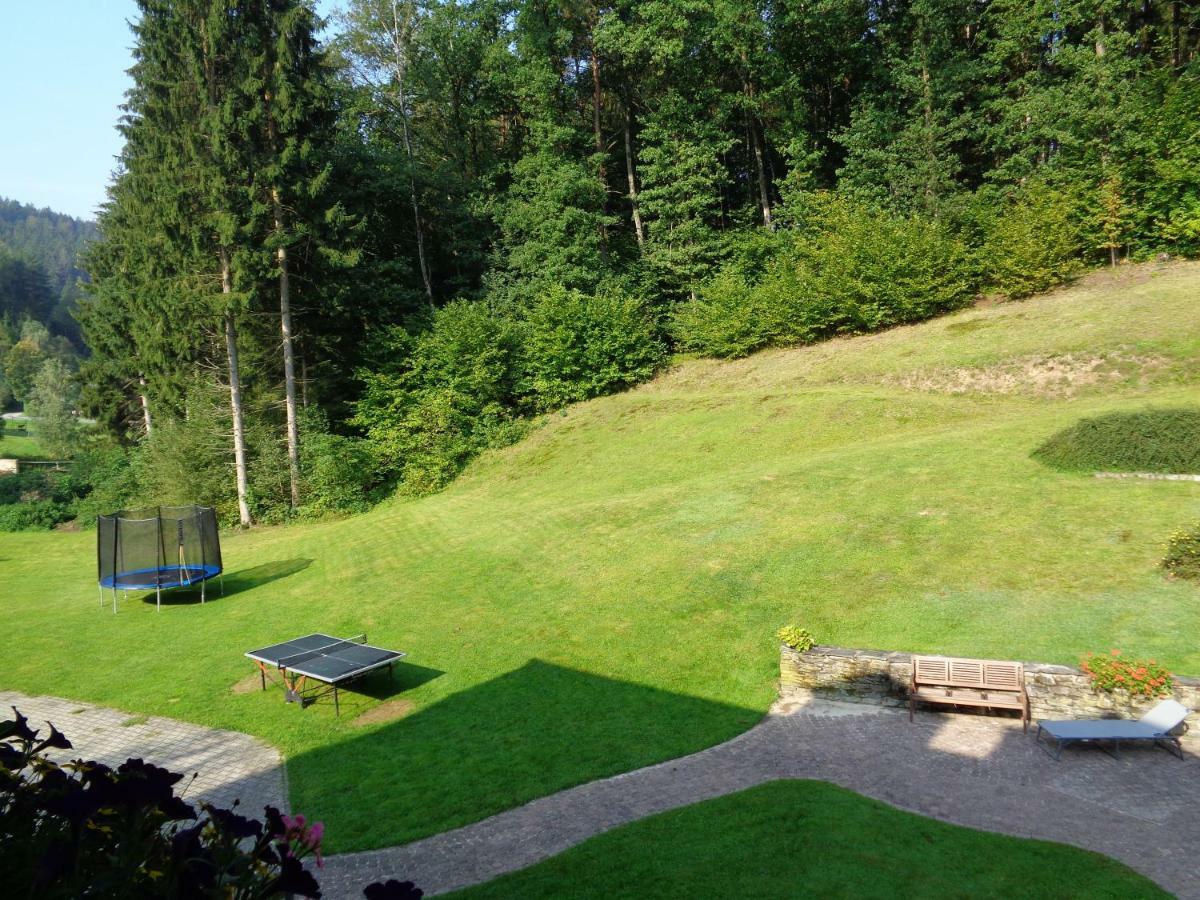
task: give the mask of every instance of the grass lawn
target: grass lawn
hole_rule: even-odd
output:
[[[899,810],[832,785],[809,781],[779,781],[658,815],[599,835],[549,860],[478,887],[446,895],[458,900],[494,898],[560,898],[568,884],[570,898],[820,897],[889,898],[901,897],[954,898],[1165,898],[1170,896],[1144,877],[1107,857],[1064,845],[996,835],[944,823]]]
[[[1048,470],[1028,455],[1045,437],[1088,414],[1195,401],[1200,373],[1199,264],[1129,270],[1031,301],[970,310],[923,325],[735,362],[686,361],[650,385],[555,414],[521,444],[483,457],[445,493],[417,501],[395,501],[348,520],[224,535],[226,596],[204,604],[154,608],[134,598],[115,616],[96,605],[94,533],[0,534],[0,591],[7,645],[0,687],[101,702],[139,714],[161,714],[256,734],[285,752],[294,809],[326,821],[330,851],[386,846],[458,826],[565,787],[696,750],[733,736],[758,721],[775,694],[777,626],[794,620],[830,644],[1074,663],[1084,651],[1116,647],[1200,674],[1200,590],[1162,578],[1156,567],[1167,534],[1200,516],[1200,483],[1106,481]],[[348,695],[339,721],[330,705],[301,710],[283,703],[280,691],[232,690],[253,671],[242,652],[310,631],[356,634],[409,653],[396,685],[369,680],[366,695]]]
[[[24,423],[18,426],[12,422],[8,422],[3,437],[0,437],[0,458],[33,459],[44,459],[45,455],[32,434],[28,432]]]

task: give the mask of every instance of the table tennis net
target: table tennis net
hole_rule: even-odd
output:
[[[299,652],[277,660],[276,665],[280,668],[291,668],[313,659],[337,654],[338,650],[353,648],[366,644],[366,634],[344,639],[340,639],[323,646]]]

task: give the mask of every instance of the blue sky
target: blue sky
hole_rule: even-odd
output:
[[[128,81],[132,36],[125,22],[137,16],[134,0],[20,0],[5,4],[5,22],[0,31],[0,84],[4,85],[0,114],[0,196],[90,219],[102,201],[121,143],[115,127]],[[325,0],[317,5],[326,15],[335,3]]]

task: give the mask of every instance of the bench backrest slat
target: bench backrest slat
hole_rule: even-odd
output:
[[[1024,685],[1022,664],[1017,662],[913,656],[914,681],[918,684],[1012,691],[1021,691]]]
[[[947,682],[949,678],[949,661],[941,658],[919,657],[914,657],[913,662],[915,674],[915,680],[919,683],[935,683],[939,684]]]

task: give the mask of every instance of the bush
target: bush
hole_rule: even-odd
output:
[[[236,495],[228,443],[231,426],[225,410],[211,391],[197,389],[187,397],[187,415],[177,418],[162,415],[156,418],[153,431],[143,439],[134,452],[132,462],[137,485],[136,505],[143,506],[196,504],[215,507],[221,519],[237,521]]]
[[[781,337],[772,326],[772,307],[766,300],[768,292],[751,286],[737,273],[725,272],[698,288],[696,300],[679,305],[673,318],[673,330],[681,348],[720,358],[740,357],[776,342]]]
[[[1162,568],[1172,576],[1192,580],[1200,581],[1200,522],[1191,528],[1174,533],[1168,540],[1164,557],[1161,563]]]
[[[113,768],[99,762],[78,760],[61,765],[47,755],[47,750],[71,750],[73,745],[52,725],[46,738],[28,726],[28,720],[15,710],[15,720],[0,721],[0,846],[4,846],[5,882],[31,897],[247,898],[312,897],[320,895],[318,881],[304,868],[303,859],[314,854],[320,868],[321,823],[308,824],[302,816],[286,816],[266,806],[264,823],[200,801],[195,808],[174,793],[183,776],[135,758]],[[423,894],[410,883],[368,886],[368,896],[418,900]]]
[[[981,254],[988,284],[1011,299],[1044,291],[1069,280],[1081,270],[1082,239],[1073,217],[1073,202],[1068,195],[1042,182],[1037,182],[1028,186],[1018,195],[992,214],[985,235]]]
[[[1154,472],[1159,473],[1200,473],[1200,407],[1154,408],[1133,412],[1119,412],[1081,420],[1075,425],[1056,433],[1034,451],[1032,457],[1053,468],[1068,471]]]
[[[52,529],[55,525],[73,518],[71,505],[51,500],[28,501],[11,504],[0,505],[0,532],[39,531]]]
[[[410,341],[411,351],[400,371],[362,372],[365,389],[351,422],[365,429],[379,472],[401,477],[406,492],[419,495],[436,491],[448,484],[479,451],[518,434],[513,423],[521,402],[519,390],[523,367],[520,329],[512,320],[491,311],[486,304],[457,301],[435,313],[431,329]],[[378,340],[393,345],[406,342],[402,336],[387,332]]]
[[[835,195],[817,197],[810,219],[819,231],[815,241],[797,243],[796,264],[803,297],[804,322],[802,331],[818,338],[841,334],[866,332],[920,320],[963,307],[973,299],[977,280],[974,263],[966,247],[937,222],[918,216],[897,216],[848,201]]]
[[[0,478],[0,504],[13,504],[30,500],[41,500],[50,499],[50,483],[45,471],[38,469],[28,469],[16,475],[7,475]]]
[[[94,524],[98,515],[107,514],[132,505],[137,494],[137,483],[130,453],[118,447],[91,448],[77,455],[71,468],[66,475],[67,481],[78,498],[75,502],[76,517],[81,525],[89,527]]]
[[[1081,668],[1089,677],[1094,688],[1109,693],[1124,691],[1133,696],[1156,697],[1169,696],[1173,689],[1173,681],[1169,672],[1153,660],[1127,660],[1122,658],[1119,650],[1114,649],[1108,654],[1088,654],[1081,661]]]
[[[404,492],[417,496],[436,492],[451,482],[479,452],[490,447],[500,446],[518,437],[523,431],[507,410],[495,404],[483,409],[479,408],[473,398],[451,388],[427,390],[416,398],[397,432],[394,445],[402,462],[400,470]]]
[[[868,332],[925,318],[962,307],[972,299],[976,281],[975,267],[967,248],[938,223],[923,218],[894,216],[834,194],[811,194],[795,216],[805,229],[794,235],[768,267],[767,275],[752,286],[736,272],[724,272],[699,289],[696,301],[679,306],[673,319],[673,331],[682,347],[715,356],[740,356],[765,346],[814,341],[838,335]]]
[[[777,632],[778,639],[784,644],[791,648],[800,652],[806,652],[814,646],[815,642],[811,634],[805,629],[795,625],[789,625],[780,628]]]
[[[368,443],[363,439],[329,433],[326,417],[317,410],[304,411],[301,420],[301,464],[303,483],[303,509],[305,513],[352,512],[365,510],[368,506],[367,492],[374,479],[374,466]]]
[[[593,295],[557,287],[544,291],[534,303],[527,316],[525,341],[526,375],[538,409],[551,409],[611,392],[645,380],[654,374],[665,358],[665,349],[656,336],[654,326],[641,303],[632,297],[614,292],[604,292]]]

